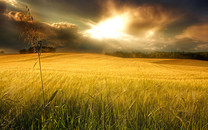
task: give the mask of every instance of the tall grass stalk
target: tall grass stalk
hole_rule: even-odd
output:
[[[39,63],[40,78],[41,82],[42,93],[43,103],[44,108],[45,106],[45,97],[43,81],[42,71],[41,62],[41,58],[42,42],[40,41],[40,37],[38,33],[38,29],[34,22],[34,19],[32,15],[31,14],[30,10],[28,6],[26,6],[27,11],[26,14],[26,18],[28,18],[24,21],[23,21],[25,26],[24,27],[23,33],[20,35],[23,35],[24,39],[24,41],[28,43],[28,45],[34,49],[35,49],[34,52],[37,52],[38,56],[38,60],[34,65],[33,68],[36,66],[37,62]]]
[[[41,84],[42,89],[43,103],[45,108],[45,96],[43,95],[45,95],[44,92],[43,78],[42,73],[41,61],[41,57],[39,56],[41,56],[41,52],[39,49],[38,53],[38,57],[39,67],[40,74]],[[39,43],[41,44],[43,43]],[[40,45],[40,46],[41,46],[42,45]]]

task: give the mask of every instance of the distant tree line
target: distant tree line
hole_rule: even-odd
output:
[[[36,53],[37,48],[33,47],[28,48],[30,49],[24,49],[20,50],[20,54],[25,54],[32,53]],[[43,46],[41,52],[43,53],[47,53],[56,52],[56,48],[52,47]]]
[[[117,57],[130,58],[164,58],[181,59],[191,59],[204,60],[208,60],[208,52],[153,52],[149,53],[135,52],[129,53],[131,52],[115,52],[113,53],[106,53],[106,55],[117,56]]]

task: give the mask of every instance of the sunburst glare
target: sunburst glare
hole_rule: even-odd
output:
[[[110,18],[106,20],[102,21],[96,25],[92,25],[92,29],[87,30],[86,33],[90,35],[90,37],[98,39],[105,39],[103,38],[109,39],[113,39],[120,38],[124,35],[124,31],[126,27],[126,25],[128,21],[128,15],[126,14],[124,15],[120,15]]]

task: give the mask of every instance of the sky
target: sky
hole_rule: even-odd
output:
[[[56,48],[58,52],[85,52],[102,53],[119,51],[134,52],[168,51],[202,52],[208,51],[208,0],[0,0],[0,51],[4,51],[6,53],[18,53],[20,49],[28,48],[29,46],[24,42],[23,38],[19,36],[24,27],[26,10],[25,6],[29,7],[31,14],[34,18],[34,23],[38,28],[38,34],[40,35],[40,39],[45,46],[51,46]]]

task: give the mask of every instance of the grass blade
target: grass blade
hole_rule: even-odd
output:
[[[33,68],[34,69],[38,62],[38,58],[37,61],[34,63]]]
[[[58,90],[56,90],[52,95],[49,100],[46,106],[45,107],[45,108],[49,106],[52,101],[55,97],[58,92]]]

